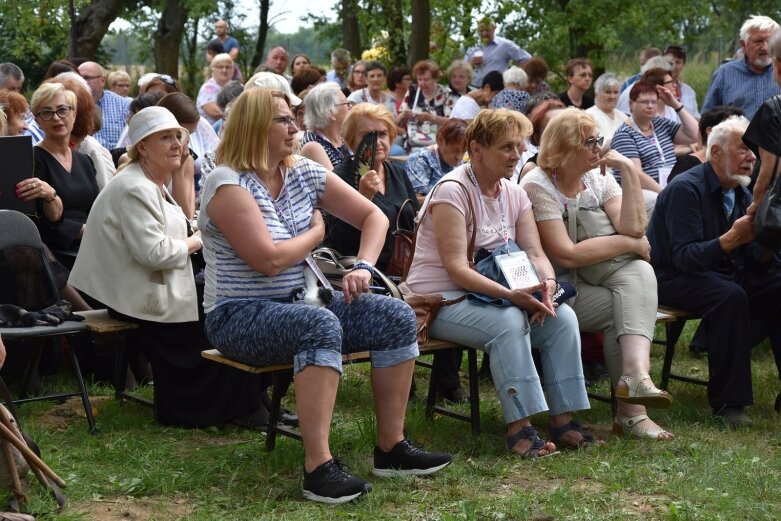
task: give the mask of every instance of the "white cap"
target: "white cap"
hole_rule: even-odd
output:
[[[154,133],[166,130],[181,130],[186,137],[189,132],[180,125],[172,113],[167,108],[156,106],[151,106],[143,109],[136,113],[131,119],[128,125],[128,134],[132,147],[140,141]]]
[[[295,107],[301,104],[302,100],[293,93],[289,83],[285,77],[271,72],[259,72],[252,76],[245,85],[244,91],[258,87],[262,87],[280,91],[285,94],[291,106]]]

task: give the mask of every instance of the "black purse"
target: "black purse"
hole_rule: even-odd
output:
[[[767,248],[776,249],[781,246],[781,186],[777,173],[779,160],[779,156],[777,153],[773,169],[773,180],[767,193],[760,203],[757,209],[754,222],[754,228],[755,240]],[[779,96],[774,97],[776,113],[781,115],[781,103],[779,103]]]

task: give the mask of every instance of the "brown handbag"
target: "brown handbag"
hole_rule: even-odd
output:
[[[387,275],[394,276],[402,276],[405,267],[414,247],[413,240],[414,230],[400,229],[400,219],[405,206],[412,203],[412,199],[406,199],[402,204],[397,214],[395,230],[392,232],[393,238],[393,249],[392,254],[387,266],[386,271]]]
[[[418,342],[421,346],[428,342],[430,326],[435,319],[441,307],[456,304],[466,299],[465,295],[454,299],[445,299],[441,293],[418,294],[411,291],[405,281],[409,273],[410,268],[413,261],[418,232],[423,220],[428,213],[430,207],[426,206],[425,211],[417,222],[411,240],[410,252],[401,277],[402,282],[399,286],[404,300],[415,312],[417,322]],[[445,179],[436,184],[429,195],[428,200],[431,201],[437,188],[446,182],[454,182],[459,184],[466,193],[470,208],[470,214],[474,217],[475,213],[467,187],[459,181],[454,179]],[[473,226],[467,252],[468,261],[470,266],[474,266],[472,255],[476,238],[476,226]]]

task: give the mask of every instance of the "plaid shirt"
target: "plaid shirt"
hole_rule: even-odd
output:
[[[108,150],[115,148],[125,125],[125,120],[129,107],[130,101],[108,90],[104,90],[102,98],[95,103],[102,110],[102,129],[93,136],[100,142],[100,144]]]

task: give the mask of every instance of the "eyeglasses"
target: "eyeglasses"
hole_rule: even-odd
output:
[[[73,107],[67,106],[58,107],[56,110],[43,110],[35,114],[39,117],[44,121],[49,121],[53,119],[55,114],[61,119],[62,119],[70,115],[71,111],[74,110]]]
[[[213,64],[212,69],[231,70],[233,69],[233,65],[214,65]]]
[[[98,75],[92,76],[82,75],[81,77],[85,80],[89,81],[97,79],[102,79],[103,77],[102,75]]]
[[[364,70],[353,70],[352,72],[357,75],[362,76],[366,74],[366,71]]]
[[[345,105],[349,108],[350,108],[354,107],[356,103],[352,101],[344,101],[346,102],[338,103],[337,106],[340,106]]]
[[[591,137],[585,141],[584,146],[592,152],[596,149],[602,146],[604,142],[604,136],[600,136],[598,137]]]
[[[645,105],[656,105],[657,103],[657,99],[646,99],[642,100],[636,100],[633,102]]]
[[[285,116],[283,117],[276,117],[272,118],[273,123],[274,122],[280,123],[288,127],[292,127],[296,128],[295,118],[294,118],[290,116]]]

